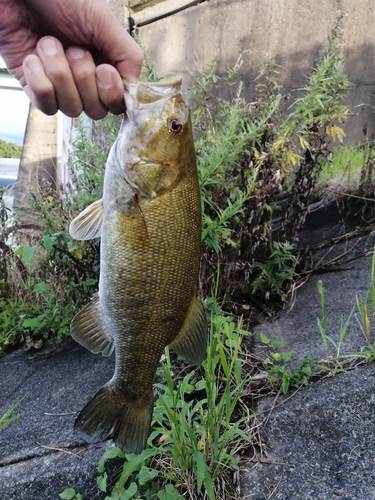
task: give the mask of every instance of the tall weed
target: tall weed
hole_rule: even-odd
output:
[[[338,44],[343,15],[339,14],[325,49],[305,87],[299,89],[300,95],[288,109],[282,105],[284,101],[279,76],[280,69],[270,54],[266,56],[255,85],[258,95],[255,101],[248,103],[243,96],[243,86],[237,77],[241,62],[221,77],[216,74],[216,59],[203,74],[195,74],[192,95],[193,121],[197,137],[197,154],[199,175],[202,193],[203,215],[201,288],[203,295],[208,295],[213,284],[212,279],[219,264],[221,269],[219,289],[219,297],[225,297],[229,307],[247,302],[252,291],[262,302],[265,296],[264,289],[270,289],[276,298],[284,299],[291,280],[281,276],[276,277],[277,286],[267,281],[266,267],[277,269],[274,238],[282,244],[289,245],[289,253],[305,220],[309,205],[317,193],[316,186],[323,160],[329,157],[328,140],[342,141],[345,135],[341,125],[350,114],[343,101],[350,86]],[[283,216],[279,234],[273,230],[272,217],[281,192],[290,194],[287,209]],[[217,89],[221,84],[232,91],[232,98],[219,98]],[[297,255],[291,255],[288,274],[292,277]],[[265,286],[253,286],[254,279]]]
[[[160,382],[155,384],[157,395],[152,422],[152,430],[146,447],[142,453],[125,455],[117,448],[112,448],[105,452],[98,466],[99,475],[97,483],[100,490],[107,493],[107,499],[154,499],[167,500],[189,498],[193,500],[204,498],[211,500],[238,498],[231,478],[244,451],[252,446],[250,429],[253,417],[241,399],[242,394],[250,379],[250,375],[244,372],[241,354],[242,339],[250,334],[242,328],[241,322],[216,313],[212,314],[210,341],[202,368],[191,371],[176,380],[175,370],[167,347],[161,370],[158,375]],[[105,461],[116,457],[124,459],[121,475],[114,484],[106,471]],[[70,488],[61,494],[61,498],[79,498],[74,489]]]
[[[79,121],[75,152],[70,161],[70,170],[71,182],[56,192],[48,182],[43,183],[39,190],[31,192],[32,205],[31,210],[36,216],[35,224],[27,225],[15,222],[10,225],[6,219],[7,213],[3,207],[0,211],[1,219],[0,251],[2,255],[0,270],[0,354],[10,346],[23,341],[26,347],[40,347],[42,340],[48,337],[54,338],[59,342],[69,334],[69,324],[75,312],[88,301],[96,290],[99,270],[99,241],[73,241],[68,233],[69,223],[76,215],[94,201],[101,198],[105,163],[109,149],[116,135],[118,120],[111,117],[99,123],[94,130],[93,137],[89,136],[87,128]]]

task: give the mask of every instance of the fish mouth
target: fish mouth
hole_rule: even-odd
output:
[[[163,167],[163,163],[158,162],[154,162],[142,160],[139,161],[133,164],[134,167]]]
[[[163,164],[159,162],[154,162],[143,160],[137,160],[135,161],[127,161],[125,164],[126,170],[131,171],[140,167],[141,168],[145,167],[148,168],[159,167],[163,167]]]

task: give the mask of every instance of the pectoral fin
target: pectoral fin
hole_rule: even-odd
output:
[[[113,340],[108,334],[100,306],[99,296],[96,294],[90,303],[83,308],[73,319],[70,326],[71,336],[80,344],[95,354],[100,352],[104,356],[108,356],[113,352],[114,346]]]
[[[208,333],[206,317],[200,298],[198,297],[192,301],[185,321],[177,337],[169,346],[178,354],[186,358],[194,364],[199,365],[202,363],[206,352],[208,337]]]
[[[86,240],[93,239],[100,236],[103,214],[103,201],[100,199],[90,205],[75,218],[71,223],[69,229],[69,233],[71,237],[77,240]]]

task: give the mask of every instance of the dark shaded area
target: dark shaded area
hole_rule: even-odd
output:
[[[23,398],[14,414],[24,412],[23,416],[16,420],[0,431],[0,498],[5,500],[33,500],[37,498],[50,499],[54,498],[67,487],[72,487],[88,498],[96,493],[96,484],[97,464],[104,450],[111,446],[108,442],[90,446],[77,438],[73,426],[76,415],[100,387],[112,377],[114,366],[114,357],[107,358],[93,355],[69,339],[60,349],[51,352],[46,348],[39,351],[32,350],[25,352],[21,349],[13,352],[0,359],[0,413],[1,417],[14,403]]]

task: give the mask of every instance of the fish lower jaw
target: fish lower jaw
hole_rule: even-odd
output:
[[[154,167],[162,168],[163,166],[163,164],[159,162],[153,162],[145,160],[140,160],[136,162],[135,161],[132,165],[132,168],[136,167],[139,168],[156,168]]]

